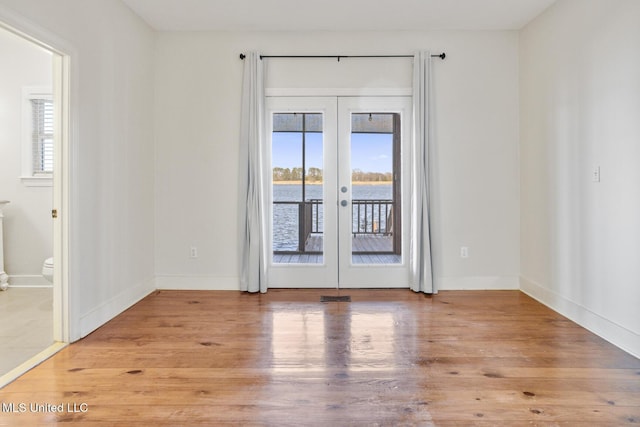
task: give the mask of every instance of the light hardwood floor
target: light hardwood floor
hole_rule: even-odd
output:
[[[0,425],[43,425],[73,421],[85,426],[181,426],[204,425],[328,426],[615,426],[640,424],[640,361],[548,309],[518,291],[448,291],[430,298],[404,290],[270,290],[267,294],[253,295],[236,292],[186,291],[157,291],[83,340],[67,348],[0,391],[4,411],[0,415]],[[63,405],[63,412],[32,412],[29,404]],[[322,295],[351,295],[352,302],[319,302]],[[21,402],[27,407],[24,413],[8,413],[11,403],[17,411]]]

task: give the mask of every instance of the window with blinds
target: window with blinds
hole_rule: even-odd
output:
[[[54,152],[53,148],[54,132],[53,101],[50,99],[31,99],[32,113],[32,171],[33,175],[44,174],[51,174],[53,171],[53,162]]]

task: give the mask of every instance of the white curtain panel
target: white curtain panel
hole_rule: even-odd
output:
[[[263,114],[264,110],[264,75],[260,55],[254,51],[246,55],[244,62],[240,142],[240,171],[239,184],[240,194],[239,203],[240,251],[240,289],[249,292],[267,292],[267,256],[265,232],[265,213],[263,173],[264,139]]]
[[[431,56],[429,51],[423,51],[415,54],[414,59],[413,84],[413,123],[414,129],[412,141],[412,195],[411,218],[412,235],[410,260],[411,278],[411,287],[415,292],[432,293],[438,293],[434,286],[431,255],[430,222],[429,175],[430,167],[431,101]]]

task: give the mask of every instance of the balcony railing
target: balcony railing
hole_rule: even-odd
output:
[[[372,234],[393,235],[393,210],[394,204],[392,200],[384,199],[376,200],[352,200],[352,215],[353,225],[352,232],[355,237],[362,234]]]
[[[352,236],[366,235],[393,236],[393,227],[394,201],[389,199],[377,199],[373,200],[363,199],[355,199],[351,201],[352,207]],[[302,253],[307,252],[305,248],[307,241],[312,234],[321,234],[323,230],[323,199],[310,199],[304,202],[296,201],[273,201],[274,206],[281,205],[297,205],[297,219],[298,235],[297,252]],[[274,222],[279,220],[274,213]]]

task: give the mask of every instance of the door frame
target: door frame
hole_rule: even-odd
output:
[[[71,230],[72,182],[75,154],[72,138],[74,131],[71,106],[75,92],[72,88],[78,80],[73,78],[71,56],[77,57],[75,49],[64,40],[7,9],[0,6],[0,28],[16,35],[44,49],[52,54],[53,70],[53,98],[56,117],[54,136],[53,202],[51,207],[57,211],[57,219],[53,219],[53,246],[54,266],[53,289],[53,338],[57,343],[41,354],[43,360],[72,340],[73,310],[73,293],[69,283]],[[37,364],[41,361],[32,361]]]
[[[410,96],[383,97],[369,96],[307,96],[303,97],[267,96],[265,104],[265,155],[263,159],[265,199],[267,217],[265,221],[268,253],[268,287],[279,288],[343,288],[356,287],[379,288],[410,288],[409,253],[411,231],[409,213],[410,189],[410,150],[412,102]],[[351,233],[338,231],[340,210],[338,187],[348,182],[349,194],[351,189],[350,161],[348,167],[340,167],[340,161],[349,150],[350,133],[351,125],[350,120],[341,120],[346,112],[372,111],[401,113],[401,188],[403,204],[402,214],[403,234],[401,264],[365,264],[353,265],[351,257]],[[323,120],[323,149],[324,219],[325,225],[323,259],[323,264],[282,264],[273,262],[273,249],[272,232],[273,222],[272,167],[271,160],[272,144],[273,114],[278,112],[321,113],[334,120]],[[343,214],[342,224],[350,220]]]

